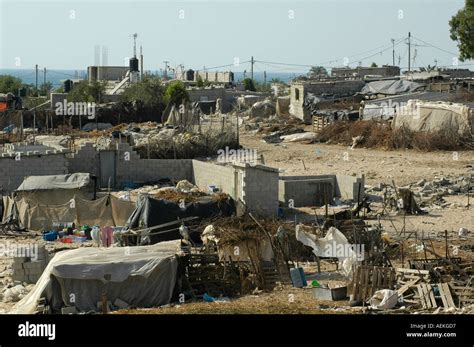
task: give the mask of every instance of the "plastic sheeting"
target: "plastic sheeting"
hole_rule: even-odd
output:
[[[176,256],[180,248],[180,241],[176,240],[148,246],[105,248],[81,248],[59,252],[51,260],[33,289],[30,293],[14,306],[11,313],[18,314],[30,314],[35,313],[37,302],[41,297],[45,297],[55,311],[65,305],[74,306],[81,312],[97,311],[97,306],[105,287],[105,275],[110,275],[110,280],[107,285],[107,299],[112,303],[117,299],[124,301],[130,305],[140,307],[151,307],[167,304],[171,301],[177,280],[178,262]],[[70,302],[73,296],[74,303]]]
[[[356,252],[350,249],[347,239],[339,230],[333,227],[330,227],[325,237],[318,239],[316,235],[304,231],[301,225],[296,225],[296,239],[305,245],[311,247],[315,255],[319,257],[330,257],[338,258],[341,269],[342,272],[347,276],[351,275],[353,266],[357,263],[358,259]],[[345,252],[341,252],[342,249]],[[345,253],[347,254],[340,254]]]
[[[461,134],[470,134],[474,133],[474,116],[473,111],[466,106],[461,104],[456,104],[445,102],[424,102],[417,100],[409,100],[406,106],[401,108],[401,110],[394,118],[392,125],[394,129],[405,127],[414,131],[434,132],[441,131],[448,131]]]
[[[362,88],[361,93],[364,94],[375,94],[396,95],[410,92],[414,92],[425,88],[424,84],[403,80],[381,80],[368,83]]]
[[[75,199],[75,207],[77,215],[75,219],[79,225],[93,225],[110,226],[115,224],[112,213],[112,209],[110,200],[108,196],[105,196],[101,198],[96,200],[90,201],[78,198]]]
[[[398,301],[398,292],[393,290],[385,289],[377,291],[376,291],[372,297],[369,301],[370,302],[370,306],[374,309],[378,309],[385,310],[393,308],[397,303]]]
[[[24,198],[14,200],[10,197],[3,197],[5,209],[3,214],[2,223],[8,223],[17,222],[19,226],[32,231],[41,231],[50,229],[53,223],[65,223],[74,222],[80,225],[119,226],[124,226],[135,209],[135,203],[121,200],[113,196],[105,196],[96,200],[86,200],[79,197],[75,197],[64,204],[49,205],[35,203]]]
[[[90,174],[86,173],[72,173],[74,174],[58,175],[34,176],[30,176],[24,179],[22,183],[17,189],[17,191],[51,190],[60,189],[76,189],[86,187],[90,182]]]
[[[137,207],[130,217],[126,224],[131,229],[141,226],[146,227],[150,227],[166,223],[187,217],[192,217],[207,218],[221,216],[229,216],[235,213],[235,205],[233,200],[223,201],[217,201],[207,198],[200,201],[190,203],[186,203],[182,206],[174,202],[166,200],[153,198],[146,195],[139,195],[137,202]],[[176,239],[181,237],[178,231],[157,235],[150,236],[152,243],[160,241]]]

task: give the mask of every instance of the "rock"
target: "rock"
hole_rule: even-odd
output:
[[[461,227],[458,232],[459,237],[460,236],[464,236],[468,234],[469,232],[470,231],[466,228]]]
[[[458,184],[453,184],[455,185],[452,185],[448,188],[450,189],[455,192],[455,193],[460,192],[461,188]]]
[[[425,185],[426,181],[427,180],[423,179],[419,181],[416,183],[416,186],[423,187]]]
[[[442,178],[434,180],[432,183],[434,184],[432,185],[439,186],[445,186],[450,184],[450,181],[443,177]]]
[[[4,291],[2,301],[6,303],[19,301],[26,293],[26,288],[21,285],[16,285],[15,287],[9,288]]]
[[[353,149],[358,145],[364,140],[364,136],[360,135],[359,136],[352,138],[353,143],[351,147],[351,149]]]
[[[182,180],[177,183],[176,188],[178,191],[187,193],[191,191],[191,190],[196,187],[193,184],[186,180]]]
[[[425,183],[422,189],[422,193],[423,192],[431,191],[432,192],[434,188],[432,184],[430,183]]]

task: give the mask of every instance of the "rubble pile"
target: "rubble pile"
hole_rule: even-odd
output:
[[[472,181],[473,177],[472,175],[462,175],[464,176],[452,177],[435,177],[435,179],[430,181],[423,179],[398,189],[409,189],[418,200],[422,206],[427,206],[443,208],[448,207],[456,207],[456,204],[450,203],[443,200],[443,197],[470,194],[474,195],[474,185]],[[384,196],[387,198],[397,196],[394,186],[381,183],[375,186],[366,186],[366,192],[376,196]]]

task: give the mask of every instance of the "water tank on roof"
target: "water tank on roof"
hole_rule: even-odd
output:
[[[139,70],[139,60],[136,58],[134,57],[130,59],[130,71],[133,72],[138,72]]]
[[[69,80],[64,81],[64,91],[65,93],[69,93],[73,88],[73,81],[68,79]]]
[[[186,71],[185,76],[185,80],[188,81],[194,81],[194,70],[190,69]]]
[[[27,95],[27,88],[25,87],[21,87],[19,90],[19,97],[26,97]]]

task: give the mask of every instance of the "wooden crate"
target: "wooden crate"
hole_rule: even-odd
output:
[[[328,125],[330,124],[330,123],[329,119],[325,116],[319,115],[314,115],[313,118],[313,132],[317,133],[318,132],[322,130]]]
[[[386,289],[394,289],[395,283],[395,270],[390,267],[366,266],[358,266],[355,271],[352,287],[352,300],[359,301],[365,301],[372,297],[372,296],[377,290]]]

